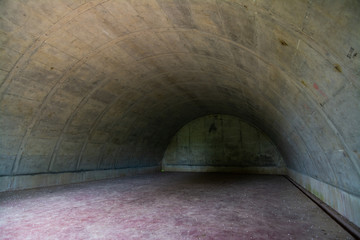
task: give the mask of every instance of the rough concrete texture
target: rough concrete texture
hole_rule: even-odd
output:
[[[350,193],[343,191],[335,187],[315,179],[308,176],[288,169],[287,174],[290,178],[294,180],[299,184],[303,186],[309,191],[315,195],[319,200],[326,202],[327,205],[334,209],[343,216],[345,216],[354,223],[360,223],[360,209],[359,198],[355,196]],[[359,229],[356,230],[360,233]]]
[[[284,162],[276,147],[266,135],[260,130],[242,121],[239,118],[228,115],[208,115],[192,121],[180,129],[171,140],[165,152],[162,164],[164,170],[169,165],[173,167],[192,166],[240,167],[277,167],[281,168],[285,166]]]
[[[130,168],[112,169],[104,170],[82,171],[71,172],[57,173],[50,173],[29,175],[7,176],[0,176],[0,192],[42,187],[58,185],[71,184],[75,183],[105,179],[122,177],[140,174],[158,172],[161,170],[159,165],[154,167],[143,167],[145,168],[138,167]]]
[[[360,70],[360,2],[355,0],[334,1],[276,0],[190,0],[186,1],[166,0],[90,0],[82,1],[60,0],[50,1],[0,0],[0,176],[11,176],[44,173],[151,166],[159,164],[171,137],[186,123],[205,114],[220,113],[238,116],[262,129],[278,147],[288,168],[351,194],[360,205],[360,185]]]
[[[281,176],[264,176],[206,173],[160,173],[115,180],[107,180],[90,183],[17,192],[0,193],[0,239],[167,239],[295,239],[354,239],[285,178]]]
[[[212,173],[216,172],[221,173],[231,173],[254,174],[277,175],[285,175],[288,173],[288,169],[284,168],[276,167],[245,167],[223,166],[202,166],[180,165],[163,165],[162,167],[162,171],[165,172],[196,172],[200,173],[200,172],[204,173],[208,172]]]

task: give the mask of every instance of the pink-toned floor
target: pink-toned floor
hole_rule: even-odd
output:
[[[352,239],[350,235],[346,232],[286,179],[280,176],[253,175],[184,173],[160,173],[79,184],[5,193],[0,193],[0,239],[161,239],[291,239]]]

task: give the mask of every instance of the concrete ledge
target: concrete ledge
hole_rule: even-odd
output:
[[[153,167],[133,168],[116,169],[104,170],[86,171],[76,172],[54,173],[46,174],[24,175],[12,176],[4,176],[0,177],[0,192],[16,190],[20,190],[34,188],[50,186],[67,184],[106,179],[127,176],[138,174],[156,172],[160,172],[160,166]]]
[[[260,174],[267,174],[284,175],[286,174],[286,170],[285,168],[273,167],[234,167],[228,166],[230,167],[224,166],[200,166],[180,165],[164,165],[163,167],[163,171],[184,172],[228,172],[239,173]]]
[[[315,179],[292,170],[288,169],[288,176],[317,197],[351,222],[360,227],[360,198],[357,196],[348,193],[330,185]]]

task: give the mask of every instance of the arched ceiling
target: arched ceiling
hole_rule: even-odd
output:
[[[360,2],[355,0],[337,1],[199,0],[135,0],[53,1],[1,0],[0,5],[0,110],[0,175],[12,175],[158,165],[169,141],[179,128],[194,118],[211,113],[233,114],[257,125],[271,137],[282,153],[288,167],[356,195],[360,195],[360,130],[359,126],[360,112],[360,28]]]

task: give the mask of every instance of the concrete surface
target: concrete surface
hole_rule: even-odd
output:
[[[113,180],[107,180],[81,184],[15,192],[0,193],[0,239],[167,239],[312,239],[353,239],[350,235],[346,232],[285,178],[280,176],[221,174],[211,173],[160,173]]]
[[[4,176],[0,176],[0,192],[19,190],[51,186],[77,183],[89,181],[93,181],[103,179],[116,178],[134,175],[139,174],[159,172],[162,169],[158,166],[153,167],[141,167],[118,169],[99,170],[87,171],[66,172],[60,173],[51,173],[28,175]]]
[[[286,168],[272,167],[231,167],[227,166],[223,167],[215,166],[197,166],[177,165],[164,165],[161,171],[168,172],[200,172],[204,173],[209,172],[216,173],[214,172],[225,173],[233,173],[254,174],[278,175],[285,175],[289,172]]]
[[[317,180],[306,175],[288,169],[287,174],[290,178],[306,188],[309,192],[313,193],[317,198],[324,202],[329,206],[334,209],[343,216],[346,216],[347,219],[354,223],[360,223],[360,198],[357,196],[325,183]],[[359,232],[359,228],[357,231]]]
[[[189,167],[193,170],[197,167],[227,167],[250,168],[259,167],[280,168],[284,168],[285,164],[275,145],[271,141],[262,131],[242,121],[239,118],[227,115],[208,115],[192,121],[187,124],[180,129],[171,140],[165,152],[162,162],[162,168],[166,171],[168,165],[173,171],[177,168]]]
[[[360,194],[360,70],[360,2],[355,0],[334,1],[269,0],[90,0],[82,1],[60,0],[48,1],[0,0],[0,176],[7,177],[52,173],[140,167],[159,165],[169,141],[180,128],[195,118],[214,113],[235,115],[263,130],[278,147],[287,168],[359,198]],[[314,193],[319,185],[307,186]],[[336,194],[323,199],[328,204]],[[358,203],[349,209],[357,209]]]

